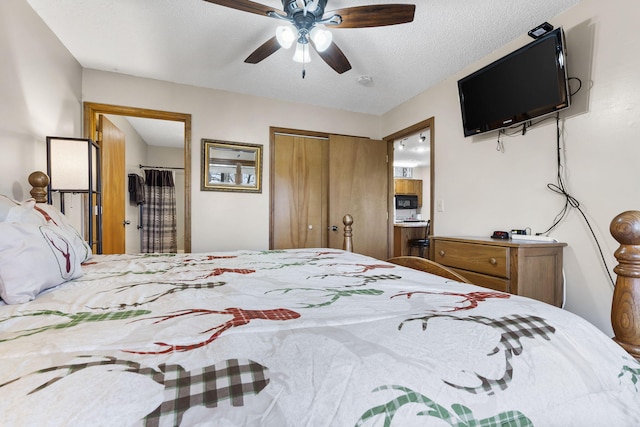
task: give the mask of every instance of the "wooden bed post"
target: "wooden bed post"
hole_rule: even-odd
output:
[[[614,340],[635,358],[640,360],[640,211],[626,211],[614,218],[610,226],[610,231],[612,235],[621,245],[614,254],[619,263],[614,269],[617,276],[612,304],[611,321],[615,336]]]
[[[352,234],[352,230],[353,218],[350,214],[346,214],[343,218],[343,224],[345,225],[344,229],[344,233],[343,250],[353,252]]]
[[[38,171],[34,171],[29,175],[28,180],[29,184],[33,187],[30,191],[31,196],[35,199],[37,203],[48,203],[47,189],[46,188],[49,184],[49,178],[44,172]]]

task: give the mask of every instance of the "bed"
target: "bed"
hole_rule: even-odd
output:
[[[15,426],[469,426],[640,426],[640,364],[630,353],[638,339],[636,295],[640,230],[640,212],[625,213],[612,222],[612,232],[620,242],[617,291],[624,288],[621,318],[622,338],[611,339],[576,315],[534,300],[493,291],[441,274],[432,274],[402,265],[402,260],[382,261],[345,250],[322,248],[177,254],[92,255],[56,208],[27,201],[3,200],[12,213],[1,215],[0,284],[4,301],[0,303],[0,425]],[[34,287],[32,275],[44,275],[45,253],[26,244],[16,251],[9,242],[21,241],[41,234],[48,251],[54,254],[61,283],[23,291],[22,286]],[[357,248],[357,218],[348,219],[354,226],[354,243]]]

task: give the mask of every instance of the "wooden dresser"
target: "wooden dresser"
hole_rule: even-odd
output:
[[[481,237],[442,237],[434,236],[431,241],[430,258],[434,261],[454,269],[475,284],[492,289],[532,298],[560,307],[563,301],[563,251],[564,243],[485,238]]]

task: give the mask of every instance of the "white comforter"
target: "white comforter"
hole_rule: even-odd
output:
[[[494,426],[640,426],[640,364],[589,323],[568,312],[535,301],[451,281],[355,254],[330,249],[171,255],[96,255],[83,269],[85,275],[41,294],[32,303],[0,307],[0,425],[5,426],[155,426]]]

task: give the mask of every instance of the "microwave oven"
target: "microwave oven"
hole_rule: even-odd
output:
[[[418,209],[418,195],[395,195],[395,206],[396,210],[401,209]]]

